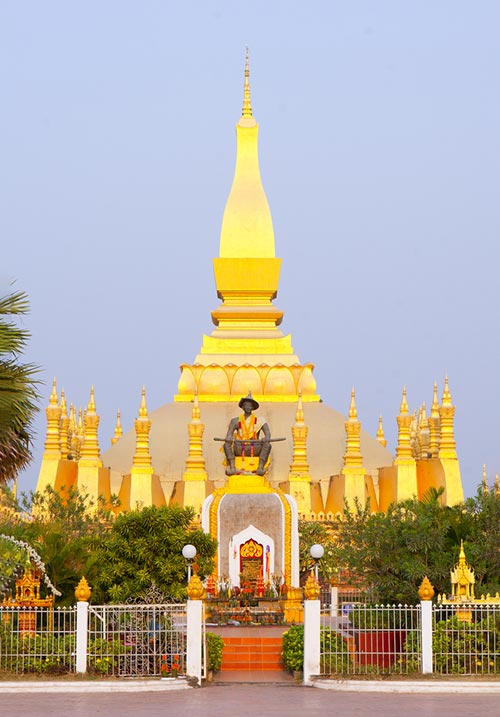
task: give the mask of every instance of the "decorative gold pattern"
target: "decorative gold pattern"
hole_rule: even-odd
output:
[[[259,558],[263,556],[263,546],[257,543],[251,538],[248,542],[241,546],[240,554],[242,558]]]
[[[206,597],[206,593],[200,578],[195,572],[191,578],[189,583],[187,589],[188,596],[190,600],[204,600]]]
[[[306,600],[315,600],[319,599],[320,593],[320,588],[319,584],[314,575],[312,570],[306,581],[304,588],[304,595]]]
[[[434,589],[427,576],[426,575],[423,579],[418,591],[418,594],[421,600],[431,600],[434,595]]]
[[[75,589],[75,596],[78,601],[88,601],[90,597],[91,593],[91,588],[88,583],[85,577],[82,577],[78,585]]]

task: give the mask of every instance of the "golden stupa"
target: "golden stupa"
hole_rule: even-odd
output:
[[[273,303],[278,291],[281,261],[276,257],[272,217],[261,180],[258,157],[258,125],[252,114],[247,54],[245,66],[243,110],[236,127],[237,149],[234,178],[223,216],[218,257],[213,260],[217,296],[222,302],[212,311],[213,333],[203,336],[201,348],[193,362],[182,364],[175,400],[149,413],[144,388],[134,428],[124,434],[119,413],[111,445],[101,458],[97,434],[99,422],[93,388],[87,409],[78,413],[73,406],[68,409],[63,391],[59,398],[55,381],[47,410],[47,435],[37,489],[50,485],[59,490],[75,485],[95,497],[119,494],[122,511],[140,506],[169,504],[192,505],[199,512],[206,497],[227,483],[220,443],[213,440],[224,435],[230,419],[239,413],[237,402],[250,391],[260,404],[259,413],[271,427],[272,435],[288,439],[273,445],[266,481],[296,498],[300,517],[322,520],[342,512],[345,504],[369,499],[372,511],[384,510],[391,502],[422,495],[431,487],[443,488],[442,502],[451,505],[464,500],[453,430],[454,411],[447,378],[441,403],[434,385],[434,400],[429,418],[423,404],[417,413],[410,413],[404,389],[398,417],[398,442],[395,459],[386,446],[381,418],[375,438],[362,431],[352,389],[347,417],[324,404],[318,393],[311,363],[302,363],[292,348],[291,337],[280,330],[283,314]]]

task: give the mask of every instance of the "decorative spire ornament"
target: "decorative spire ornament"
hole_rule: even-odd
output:
[[[46,435],[44,457],[57,458],[61,459],[60,440],[60,424],[61,410],[58,398],[56,380],[54,377],[48,407],[46,408],[47,426],[47,431]]]
[[[134,420],[134,425],[136,433],[136,450],[133,458],[132,473],[152,475],[153,469],[151,456],[149,450],[149,434],[151,426],[151,422],[149,418],[146,401],[146,391],[143,385],[141,396],[141,400],[138,418]]]
[[[446,376],[441,405],[439,410],[441,433],[439,448],[439,458],[448,458],[457,459],[456,449],[456,445],[454,437],[454,418],[455,408],[452,403],[452,397],[449,389],[448,376]]]
[[[116,444],[123,434],[123,431],[121,423],[121,416],[120,409],[118,409],[117,412],[114,435],[111,439],[111,443],[112,445]]]
[[[376,434],[377,441],[384,447],[388,446],[387,445],[387,440],[385,439],[385,435],[383,427],[382,416],[381,414],[379,417],[377,433]]]
[[[440,439],[440,420],[438,394],[437,382],[434,382],[433,393],[433,400],[431,408],[431,414],[429,420],[429,452],[433,458],[438,456]]]
[[[355,399],[355,391],[352,387],[348,419],[344,424],[346,433],[346,450],[344,456],[344,466],[341,473],[345,474],[349,469],[356,468],[357,473],[363,464],[360,443],[360,438],[361,424],[358,419],[357,414],[357,409]]]
[[[252,112],[250,91],[249,72],[249,54],[248,47],[246,47],[245,63],[244,82],[244,95],[242,113],[242,117],[252,117]]]
[[[402,400],[400,406],[400,412],[397,417],[398,431],[398,443],[396,449],[396,454],[395,465],[414,461],[411,447],[410,432],[413,418],[410,414],[407,399],[406,387],[403,387]]]

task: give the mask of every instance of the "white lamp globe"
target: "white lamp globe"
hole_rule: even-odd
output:
[[[195,558],[197,551],[195,547],[191,544],[188,544],[183,547],[182,552],[183,557],[187,560],[191,560]]]
[[[315,560],[318,560],[322,558],[324,554],[324,549],[322,545],[318,544],[313,544],[310,549],[310,553],[311,557]]]

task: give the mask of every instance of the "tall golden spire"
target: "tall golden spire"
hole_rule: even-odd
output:
[[[251,98],[250,94],[249,69],[249,59],[248,46],[246,49],[245,63],[244,82],[244,97],[243,102],[242,117],[251,117],[252,115]]]
[[[449,391],[448,376],[446,376],[441,406],[439,410],[441,434],[439,449],[439,458],[457,458],[456,449],[456,445],[454,437],[454,418],[455,408],[452,403],[451,393]]]
[[[307,445],[308,427],[305,423],[304,419],[304,415],[301,392],[299,392],[296,415],[295,425],[291,428],[293,443],[292,463],[290,466],[290,473],[289,480],[296,480],[299,476],[303,479],[309,480],[309,465],[307,459]]]
[[[71,453],[69,442],[69,419],[65,394],[64,389],[61,390],[60,409],[60,448],[63,459],[66,459],[69,453]]]
[[[351,398],[349,410],[348,419],[345,423],[346,439],[346,450],[344,456],[344,466],[341,473],[345,474],[351,468],[359,469],[363,465],[360,443],[360,438],[361,424],[358,419],[355,398],[355,391],[353,387],[351,394]]]
[[[257,401],[296,402],[299,389],[304,402],[319,402],[321,397],[317,394],[312,363],[302,364],[293,349],[290,335],[284,335],[279,328],[284,313],[273,304],[278,292],[281,262],[275,255],[274,231],[271,213],[261,179],[258,152],[258,125],[253,115],[250,96],[250,73],[247,51],[245,59],[242,114],[236,125],[237,150],[234,177],[223,215],[220,235],[219,254],[213,261],[217,295],[221,302],[210,314],[215,327],[210,335],[204,335],[201,349],[192,364],[182,364],[175,402],[191,402],[196,391],[200,402],[235,401],[250,387]]]
[[[220,248],[219,257],[224,258],[275,258],[274,233],[271,214],[260,176],[258,153],[258,125],[251,112],[248,54],[247,50],[245,63],[244,97],[242,115],[236,126],[237,138],[237,152],[235,172],[232,186],[223,217],[220,240]]]
[[[189,443],[188,454],[186,461],[186,468],[183,477],[183,481],[205,481],[208,479],[203,452],[203,437],[205,426],[200,420],[201,416],[197,394],[195,394],[192,411],[192,419],[188,426]],[[195,507],[200,507],[205,497],[204,492],[201,496],[201,501],[200,505]]]
[[[396,465],[402,463],[411,462],[413,459],[410,437],[410,431],[413,419],[409,412],[409,409],[407,399],[406,387],[404,387],[400,407],[400,412],[397,417],[398,431],[398,443],[396,449],[396,458],[394,462]]]
[[[98,440],[98,429],[100,418],[97,414],[95,400],[94,387],[92,386],[90,392],[90,396],[86,412],[83,418],[84,432],[84,439],[80,449],[80,456],[79,465],[98,467],[102,465],[100,458],[100,452]]]
[[[433,400],[431,408],[431,414],[429,418],[429,452],[433,458],[438,456],[440,437],[440,422],[439,407],[437,382],[434,382],[433,393]]]
[[[419,430],[418,434],[419,446],[419,454],[420,458],[425,459],[429,458],[431,454],[430,447],[430,439],[429,420],[427,416],[425,401],[421,407],[419,417]]]
[[[48,407],[46,408],[47,424],[47,431],[46,435],[44,457],[56,458],[61,459],[60,440],[60,422],[61,410],[58,399],[56,380],[54,377]]]
[[[134,422],[136,434],[136,450],[133,458],[132,473],[138,474],[153,475],[152,459],[149,450],[149,434],[151,426],[151,421],[149,417],[146,402],[146,394],[145,387],[142,387],[141,400],[138,417]]]

